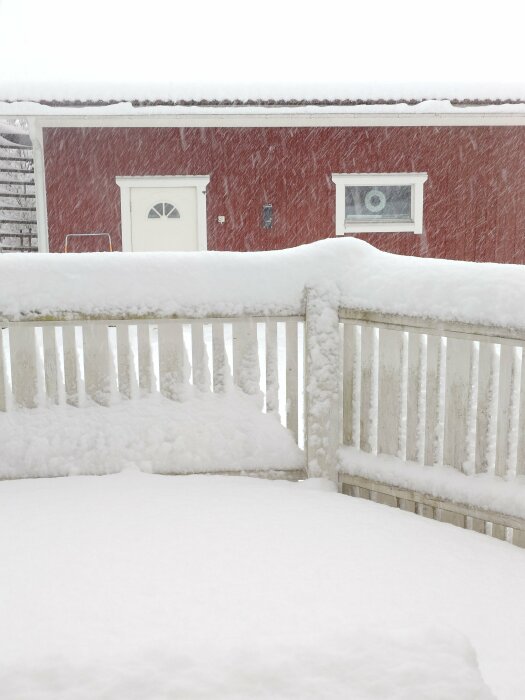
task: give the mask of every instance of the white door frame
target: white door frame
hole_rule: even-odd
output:
[[[121,218],[122,252],[132,252],[131,222],[131,204],[130,189],[136,187],[149,188],[162,188],[195,187],[197,196],[197,240],[198,250],[207,250],[206,188],[210,180],[210,175],[193,175],[189,176],[149,176],[145,177],[139,176],[116,176],[116,183],[121,191]]]

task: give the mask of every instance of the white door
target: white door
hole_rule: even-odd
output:
[[[147,251],[194,251],[199,249],[198,236],[197,187],[191,186],[187,187],[130,187],[131,239],[131,249],[136,252]]]

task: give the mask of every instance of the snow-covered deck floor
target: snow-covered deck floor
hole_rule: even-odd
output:
[[[119,474],[0,482],[0,697],[19,700],[61,699],[284,698],[487,699],[516,700],[525,688],[523,582],[525,578],[525,552],[503,542],[373,503],[336,494],[320,481],[297,483],[217,476],[165,476],[126,471]]]

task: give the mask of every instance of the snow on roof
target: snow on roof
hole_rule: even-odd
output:
[[[36,314],[51,315],[72,313],[110,317],[147,315],[199,317],[249,314],[262,315],[303,313],[305,287],[334,282],[344,306],[377,311],[518,328],[525,328],[525,270],[523,266],[427,259],[387,254],[358,239],[329,239],[287,250],[250,253],[223,252],[173,253],[10,254],[0,257],[0,318],[15,319]]]
[[[165,83],[152,81],[145,82],[81,82],[17,82],[0,81],[0,102],[34,102],[51,106],[105,106],[121,102],[131,102],[135,107],[152,106],[200,106],[204,107],[229,106],[321,106],[396,105],[401,104],[414,105],[430,101],[448,101],[457,106],[478,106],[525,103],[525,83],[382,83],[378,82],[352,83],[327,82],[323,83],[291,83],[285,82],[261,83],[209,83],[196,81],[189,83]]]
[[[19,125],[12,122],[4,121],[0,121],[0,134],[6,135],[7,134],[27,134],[27,129]]]

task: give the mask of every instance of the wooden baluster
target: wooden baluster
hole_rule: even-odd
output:
[[[252,319],[235,321],[233,325],[233,369],[234,383],[245,393],[253,395],[260,395],[260,372],[257,337],[256,322]]]
[[[372,376],[374,345],[374,328],[369,326],[363,326],[361,330],[361,381],[360,414],[360,449],[367,452],[372,450],[371,440],[372,382]]]
[[[422,421],[420,420],[422,407],[420,404],[420,393],[422,377],[422,334],[410,332],[408,339],[407,388],[407,411],[406,434],[406,459],[410,461],[416,461],[420,460],[418,433]]]
[[[77,347],[76,342],[75,325],[64,325],[62,328],[64,364],[64,379],[66,398],[66,402],[71,405],[79,406],[79,364]]]
[[[138,366],[139,374],[139,387],[141,391],[148,394],[156,391],[156,384],[153,365],[152,350],[150,332],[150,323],[137,323]]]
[[[280,419],[279,410],[279,392],[278,359],[277,326],[276,321],[270,320],[266,322],[265,333],[266,365],[266,409],[267,413],[272,413]]]
[[[15,404],[21,407],[32,408],[37,407],[38,397],[38,385],[37,354],[35,334],[35,328],[32,326],[12,325],[9,330],[12,386]]]
[[[160,389],[162,394],[171,399],[180,401],[186,399],[189,382],[189,364],[184,344],[182,324],[177,322],[159,323],[158,331],[159,347],[159,359]]]
[[[522,348],[521,371],[521,380],[520,387],[519,408],[518,431],[517,459],[516,468],[517,475],[525,475],[525,348]],[[517,535],[520,537],[523,535]]]
[[[343,333],[343,443],[346,445],[353,445],[355,437],[353,433],[354,423],[354,380],[356,349],[356,325],[345,321]]]
[[[436,461],[436,453],[437,431],[439,416],[440,361],[440,351],[441,337],[437,336],[427,335],[427,358],[426,381],[426,405],[424,461],[425,465],[433,465]]]
[[[500,353],[500,363],[497,416],[496,439],[495,473],[500,476],[507,475],[509,456],[509,439],[511,427],[511,406],[513,386],[515,380],[514,359],[514,346],[502,343]]]
[[[400,431],[403,349],[403,336],[401,331],[384,329],[380,328],[379,333],[378,395],[378,453],[398,456],[400,445]]]
[[[118,388],[121,395],[127,398],[131,398],[133,394],[136,384],[135,372],[130,343],[129,330],[129,324],[125,323],[117,323],[117,354],[118,376]]]
[[[82,325],[84,362],[85,394],[97,403],[107,406],[111,404],[114,380],[114,368],[109,345],[108,328],[104,323],[87,323]]]
[[[493,343],[480,341],[479,346],[478,377],[478,393],[476,423],[475,464],[475,472],[480,473],[488,471],[488,462],[490,439],[489,440],[492,381],[492,370],[495,347]]]
[[[292,433],[296,442],[298,441],[298,325],[296,320],[286,320],[286,426]]]
[[[53,403],[58,404],[58,362],[56,336],[56,326],[44,325],[43,330],[44,369],[46,392],[47,398]]]
[[[213,363],[213,391],[216,393],[224,393],[231,385],[231,375],[225,348],[224,331],[224,323],[217,321],[212,324],[212,341]]]
[[[468,455],[468,432],[469,402],[471,395],[470,383],[472,354],[472,341],[460,340],[448,337],[447,342],[446,368],[445,413],[444,452],[443,458],[444,464],[451,466],[461,471]]]
[[[192,355],[193,385],[197,387],[200,391],[210,392],[210,384],[211,380],[209,368],[208,354],[204,340],[204,335],[203,322],[199,321],[194,321],[191,323]]]

